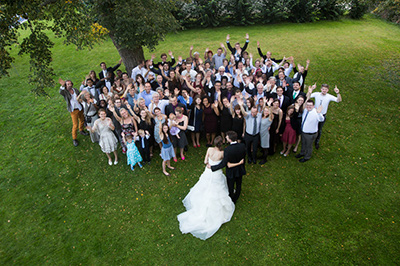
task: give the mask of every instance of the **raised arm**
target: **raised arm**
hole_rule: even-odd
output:
[[[337,102],[341,102],[342,100],[342,98],[339,90],[336,85],[335,86],[334,90],[337,95]]]

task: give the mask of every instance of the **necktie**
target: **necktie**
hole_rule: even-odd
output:
[[[303,132],[303,127],[307,118],[307,117],[309,113],[309,111],[307,111],[306,115],[302,123],[301,128]]]
[[[254,118],[253,123],[253,135],[255,135],[257,130],[257,116],[254,116],[256,117],[252,117]]]
[[[293,99],[295,99],[297,95],[297,92],[294,92],[293,95]]]
[[[279,96],[280,108],[282,105],[282,103],[281,96]]]

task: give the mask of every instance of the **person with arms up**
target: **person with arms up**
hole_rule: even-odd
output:
[[[315,107],[314,101],[310,99],[306,103],[306,109],[303,111],[301,128],[302,132],[301,138],[302,142],[301,152],[294,157],[299,158],[304,157],[298,161],[302,162],[302,163],[307,161],[311,158],[313,147],[312,149],[312,145],[315,140],[317,136],[318,130],[318,123],[324,121],[324,117],[321,113],[323,107],[321,104],[318,109],[313,108]]]
[[[334,89],[334,90],[337,95],[336,97],[330,94],[328,94],[329,89],[329,85],[325,84],[321,84],[321,92],[314,92],[313,94],[313,90],[317,87],[315,83],[313,86],[309,88],[307,95],[311,98],[315,98],[315,107],[318,108],[321,106],[323,106],[322,112],[321,112],[325,119],[318,124],[318,133],[315,142],[315,148],[319,150],[319,145],[322,132],[322,129],[325,123],[326,119],[326,115],[328,108],[329,104],[331,101],[338,102],[338,103],[342,101],[342,98],[339,90],[336,85]]]
[[[70,113],[73,124],[72,131],[73,146],[78,146],[79,144],[77,137],[77,130],[79,127],[79,133],[86,136],[88,133],[84,131],[84,115],[83,106],[78,101],[78,95],[80,94],[79,90],[73,87],[72,81],[68,80],[64,81],[60,77],[59,82],[61,86],[59,92],[64,98],[67,103],[67,108]]]

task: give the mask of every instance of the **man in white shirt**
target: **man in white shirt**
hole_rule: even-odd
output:
[[[144,69],[144,61],[141,61],[139,65],[132,69],[131,79],[132,78],[135,82],[136,80],[136,76],[139,74],[143,76],[141,77],[144,77],[147,71],[145,67]]]
[[[321,113],[322,109],[322,105],[317,109],[315,109],[314,101],[309,99],[306,103],[306,107],[302,115],[302,119],[301,128],[302,132],[301,136],[302,144],[301,152],[294,157],[298,158],[305,157],[299,160],[300,162],[304,162],[308,161],[311,157],[313,148],[312,149],[312,145],[317,136],[318,130],[318,123],[324,121],[324,117]]]
[[[342,101],[342,99],[338,88],[335,86],[334,90],[337,95],[336,97],[330,94],[328,94],[329,89],[329,85],[325,84],[321,84],[321,92],[317,92],[313,93],[313,91],[316,87],[316,83],[313,86],[309,88],[307,95],[311,98],[315,98],[315,103],[316,109],[323,105],[321,113],[325,117],[324,121],[320,122],[318,126],[318,132],[317,137],[315,141],[315,145],[316,149],[319,149],[319,145],[320,139],[322,133],[322,129],[325,123],[326,119],[326,115],[328,108],[329,104],[331,101],[338,102],[338,103]]]
[[[223,61],[226,57],[227,52],[225,47],[223,43],[220,44],[221,48],[218,48],[217,53],[218,54],[213,55],[212,60],[213,66],[214,64],[215,69],[219,69],[219,67],[223,66]],[[224,49],[224,53],[223,51]]]
[[[153,99],[152,102],[149,106],[149,110],[154,114],[154,110],[157,106],[160,109],[162,114],[165,114],[165,105],[166,107],[169,103],[169,100],[163,99],[160,100],[160,94],[157,92],[156,92],[152,95]]]
[[[192,69],[192,63],[190,62],[186,62],[186,68],[181,74],[182,76],[186,76],[187,72],[188,73],[190,74],[191,82],[194,82],[195,80],[195,76],[196,78],[197,73],[196,71]]]
[[[79,126],[79,133],[82,135],[88,135],[88,133],[84,131],[84,114],[82,105],[78,101],[77,97],[80,91],[73,87],[73,82],[69,80],[63,81],[60,77],[59,82],[61,86],[59,92],[64,98],[67,104],[67,108],[70,113],[73,124],[72,131],[73,146],[78,146],[79,144],[77,137],[77,130]]]

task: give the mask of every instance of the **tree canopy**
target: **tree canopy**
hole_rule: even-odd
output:
[[[73,44],[79,49],[86,47],[91,48],[94,43],[108,35],[118,50],[128,70],[132,69],[137,62],[143,59],[143,52],[142,47],[154,48],[163,38],[167,32],[177,29],[178,24],[170,12],[172,1],[164,0],[4,0],[0,6],[0,77],[7,75],[14,59],[9,52],[15,44],[19,49],[19,55],[26,54],[30,56],[31,73],[29,77],[30,83],[34,85],[34,93],[41,95],[46,94],[45,88],[54,86],[54,78],[55,74],[51,66],[53,44],[47,34],[48,30],[53,32],[56,37],[65,38],[65,44]],[[28,30],[30,34],[19,43],[18,39],[20,29]],[[21,18],[26,19],[24,23],[19,22]]]

